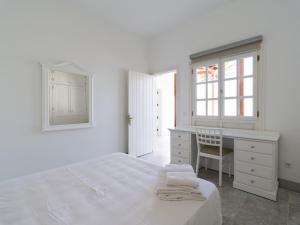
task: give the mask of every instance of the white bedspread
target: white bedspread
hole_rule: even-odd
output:
[[[0,184],[0,225],[7,225],[222,225],[222,219],[219,193],[214,184],[201,179],[199,188],[207,199],[206,201],[184,201],[180,202],[174,201],[160,201],[155,194],[156,188],[161,178],[161,168],[157,166],[121,153],[114,154],[56,169],[8,181]]]

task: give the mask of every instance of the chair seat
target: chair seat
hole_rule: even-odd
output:
[[[201,148],[200,152],[203,153],[204,153],[208,154],[217,156],[221,155],[219,153],[220,150],[219,147],[215,146],[208,146],[206,145],[202,147]],[[224,148],[223,146],[222,151],[222,156],[224,156],[230,154],[230,153],[234,151],[233,150],[228,148]]]

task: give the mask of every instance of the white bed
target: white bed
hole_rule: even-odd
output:
[[[160,201],[155,194],[156,185],[161,180],[161,167],[146,162],[121,153],[117,153],[95,159],[48,171],[8,181],[0,184],[0,225],[7,225],[130,225],[222,225],[222,219],[219,193],[215,185],[199,178],[201,192],[207,197],[207,201]]]

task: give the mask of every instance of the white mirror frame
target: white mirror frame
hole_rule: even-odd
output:
[[[58,64],[54,64],[40,63],[42,67],[42,131],[49,131],[66,130],[70,129],[89,128],[94,126],[93,111],[93,74],[86,71],[77,65],[73,63],[67,62],[63,62]],[[89,97],[88,101],[89,103],[88,107],[89,117],[89,122],[87,123],[72,124],[58,125],[51,125],[49,121],[49,106],[48,83],[49,81],[48,76],[53,70],[61,71],[62,72],[79,74],[83,75],[88,76],[89,84],[88,82],[89,88]]]

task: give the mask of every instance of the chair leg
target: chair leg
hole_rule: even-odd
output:
[[[220,159],[219,162],[219,186],[222,186],[222,159]]]
[[[196,171],[195,170],[196,173],[197,178],[199,173],[200,160],[200,156],[198,153],[197,158]]]
[[[205,161],[205,171],[207,171],[208,158],[206,156]]]

